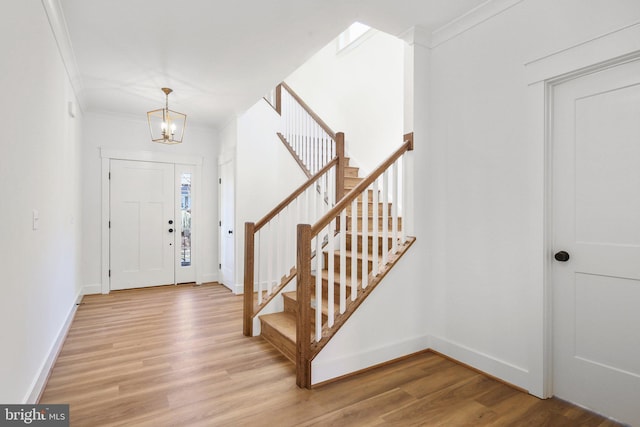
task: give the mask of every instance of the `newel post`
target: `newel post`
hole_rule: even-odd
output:
[[[342,199],[344,195],[344,186],[345,164],[344,134],[343,132],[338,132],[335,139],[336,145],[336,156],[338,160],[336,170],[336,198],[336,202]]]
[[[311,226],[307,224],[298,224],[297,229],[297,301],[298,307],[297,311],[296,332],[296,382],[298,387],[307,388],[311,388],[311,366],[310,353],[311,319]]]
[[[275,108],[278,114],[282,116],[282,102],[281,104],[282,96],[281,98],[282,90],[282,84],[278,84],[275,91]]]
[[[245,225],[244,258],[244,268],[243,319],[243,332],[245,336],[253,336],[253,308],[254,286],[254,240],[255,224],[251,222],[246,222]]]

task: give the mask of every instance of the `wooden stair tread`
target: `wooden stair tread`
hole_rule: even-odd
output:
[[[278,331],[283,336],[293,343],[296,341],[296,317],[293,313],[287,312],[279,312],[277,313],[273,313],[260,316],[260,320]]]
[[[359,168],[357,167],[349,166],[345,166],[344,171],[345,169],[345,177],[358,177],[359,175]]]

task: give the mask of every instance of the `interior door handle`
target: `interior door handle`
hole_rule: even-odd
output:
[[[567,262],[570,258],[570,254],[565,251],[558,251],[554,256],[555,260],[562,262]]]
[[[232,230],[228,230],[228,234],[233,234],[233,231]]]

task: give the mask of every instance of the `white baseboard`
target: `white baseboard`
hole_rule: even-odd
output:
[[[85,295],[101,294],[102,292],[102,287],[100,283],[96,283],[98,284],[92,284],[86,285],[83,287],[82,294]]]
[[[530,378],[530,373],[525,369],[470,348],[460,344],[435,336],[430,336],[429,339],[431,349],[455,360],[470,366],[492,376],[526,390],[529,390]]]
[[[312,362],[312,384],[317,384],[352,373],[418,352],[428,349],[429,340],[429,336],[420,336],[405,341],[392,343],[383,347],[369,350],[342,358],[338,358],[330,360],[316,360]]]
[[[201,282],[197,284],[207,283],[218,282],[220,276],[216,273],[210,273],[208,274],[203,274],[200,279],[201,279]]]
[[[37,404],[42,393],[45,387],[52,368],[63,345],[68,332],[77,310],[78,304],[82,301],[84,287],[78,293],[66,318],[64,323],[60,329],[54,342],[50,350],[30,388],[30,390],[24,398],[24,404]]]
[[[230,284],[222,282],[219,282],[219,283],[227,288],[234,293],[237,294],[236,290],[238,286],[239,285]]]

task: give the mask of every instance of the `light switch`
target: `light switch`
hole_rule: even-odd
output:
[[[39,214],[38,210],[34,209],[33,208],[32,215],[32,226],[33,230],[38,230],[39,228]]]

